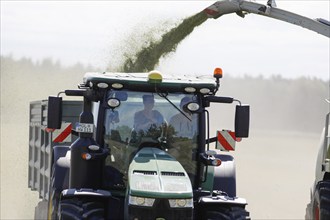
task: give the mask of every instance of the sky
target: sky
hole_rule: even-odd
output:
[[[162,30],[187,17],[197,13],[216,1],[76,1],[11,1],[1,0],[1,56],[11,56],[17,59],[24,57],[37,61],[47,58],[60,62],[64,65],[73,65],[78,62],[95,67],[99,69],[111,71],[109,67],[121,61],[124,51],[144,42],[143,34]],[[268,77],[274,75],[280,75],[285,78],[314,77],[329,80],[329,59],[330,43],[329,38],[306,29],[284,22],[258,15],[250,14],[243,19],[235,14],[221,16],[217,19],[209,19],[179,44],[175,52],[160,60],[157,70],[174,74],[194,74],[199,75],[212,74],[215,67],[221,67],[224,73],[235,77],[247,75]],[[293,12],[311,18],[323,18],[330,21],[330,0],[282,0],[276,2],[278,8]],[[259,0],[258,3],[266,4],[267,0]]]

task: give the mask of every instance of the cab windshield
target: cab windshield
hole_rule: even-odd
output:
[[[197,114],[193,114],[186,108],[186,104],[196,100],[195,95],[176,93],[164,95],[155,93],[123,91],[109,91],[107,95],[104,122],[105,133],[104,138],[104,143],[110,150],[110,154],[106,160],[106,165],[109,178],[109,188],[126,188],[127,174],[129,165],[135,154],[143,147],[157,147],[173,156],[183,166],[190,178],[193,185],[197,164],[195,157],[197,146],[198,123]],[[114,101],[118,103],[119,99],[119,106],[115,107],[110,107],[108,103]]]

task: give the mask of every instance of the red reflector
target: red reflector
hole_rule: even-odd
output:
[[[87,153],[84,153],[81,155],[84,160],[90,160],[91,159],[91,155]]]
[[[50,133],[54,131],[56,129],[49,128],[47,128],[44,130],[48,133]]]

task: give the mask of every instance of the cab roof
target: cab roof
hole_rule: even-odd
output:
[[[162,81],[158,83],[153,83],[149,82],[149,73],[129,73],[107,72],[101,73],[93,72],[89,72],[85,74],[83,84],[89,87],[97,86],[101,83],[106,83],[106,86],[112,88],[117,88],[116,85],[121,84],[122,88],[119,89],[126,89],[136,91],[154,91],[156,86],[159,91],[165,92],[186,92],[185,88],[190,87],[195,88],[196,92],[199,92],[201,89],[206,88],[213,92],[216,88],[216,82],[214,77],[210,76],[182,76],[166,75],[162,74]]]

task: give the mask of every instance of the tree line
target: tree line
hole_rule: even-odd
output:
[[[258,129],[287,130],[302,131],[319,133],[323,127],[326,113],[329,112],[329,104],[324,100],[329,99],[329,81],[324,80],[313,77],[304,77],[293,79],[287,79],[277,75],[269,77],[252,77],[247,75],[243,77],[230,77],[226,76],[221,82],[221,86],[217,95],[231,96],[237,98],[251,106],[251,128]],[[25,92],[17,93],[17,100],[23,97],[32,99],[40,99],[42,95],[44,98],[53,93],[66,89],[75,89],[77,84],[81,83],[85,72],[101,71],[95,67],[78,64],[70,66],[64,66],[58,61],[54,61],[51,59],[45,59],[38,62],[35,62],[28,58],[15,59],[10,56],[1,56],[1,96],[2,106],[7,94],[16,90],[22,87],[29,87],[31,95]],[[214,112],[221,112],[221,106],[216,106]],[[12,103],[8,98],[8,104]]]

